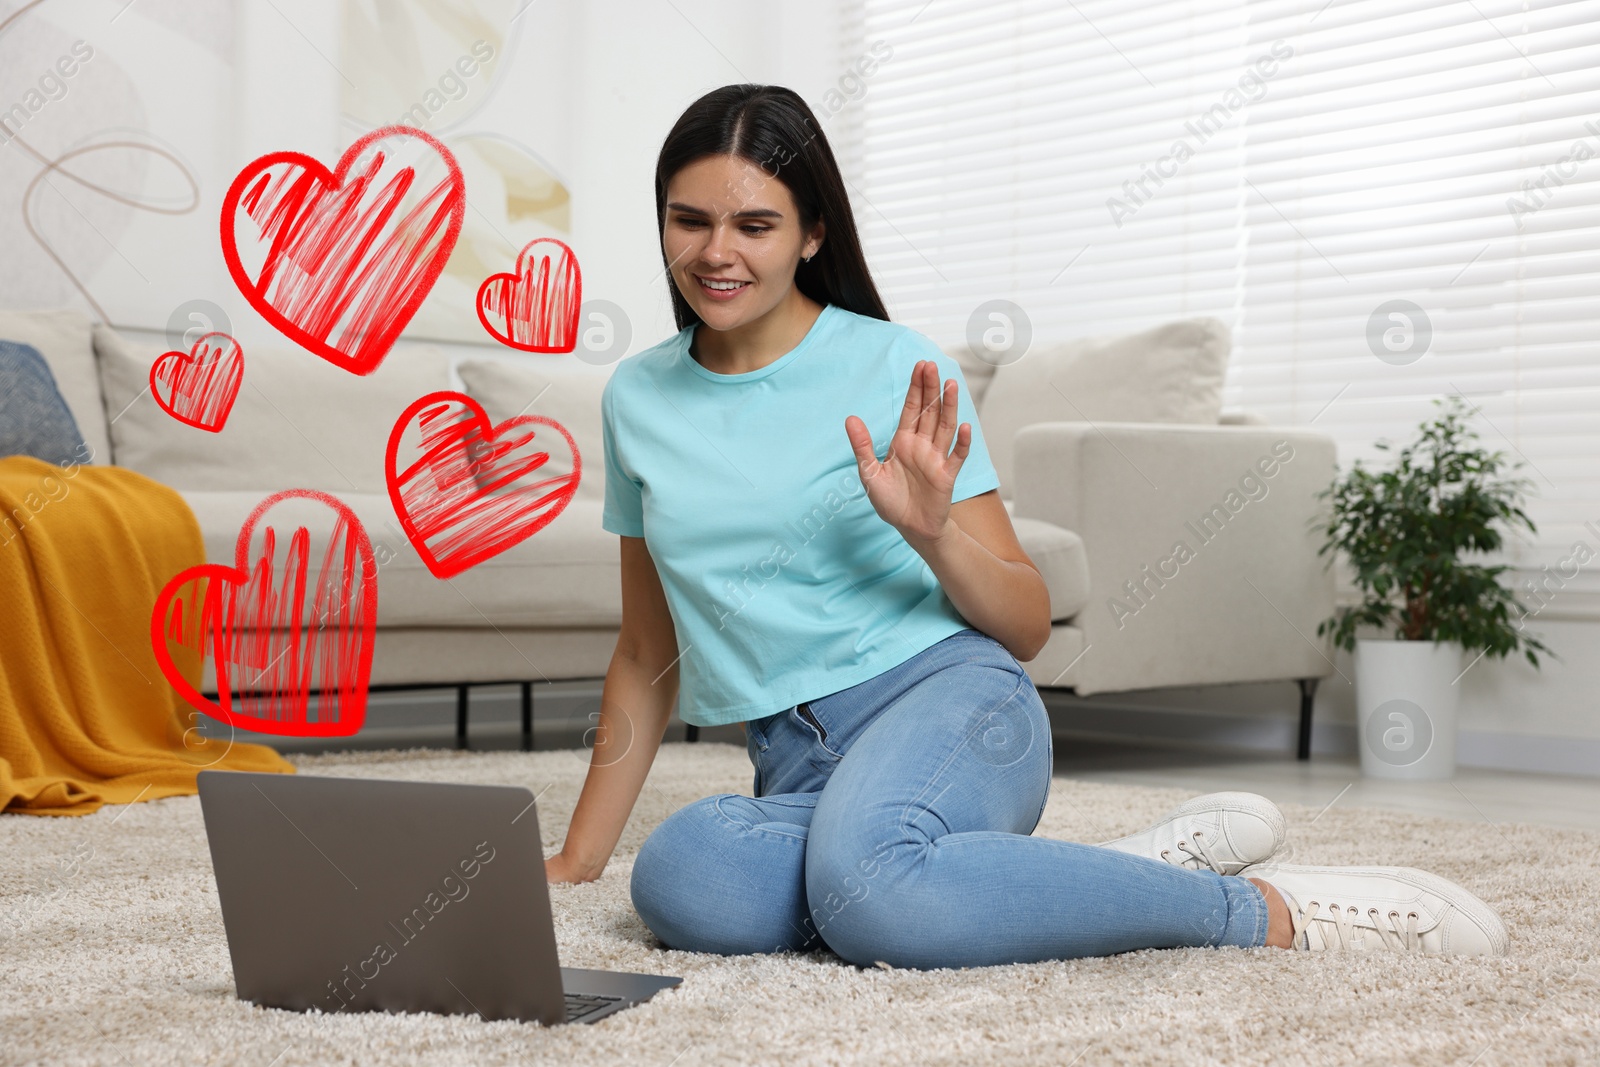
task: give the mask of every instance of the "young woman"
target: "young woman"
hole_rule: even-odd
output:
[[[644,842],[631,873],[632,903],[667,947],[725,954],[827,948],[859,966],[956,967],[1100,955],[1159,946],[1263,946],[1504,954],[1507,932],[1490,907],[1451,881],[1409,868],[1334,868],[1265,863],[1283,839],[1283,816],[1263,797],[1227,792],[1190,800],[1147,831],[1100,846],[1030,836],[1047,802],[1053,752],[1045,707],[1021,665],[1046,643],[1052,621],[1046,585],[1016,539],[956,363],[923,335],[889,321],[864,262],[843,183],[828,145],[804,101],[784,87],[735,84],[707,94],[688,109],[665,139],[656,170],[657,219],[679,334],[619,364],[604,393],[605,528],[621,536],[623,623],[603,691],[598,743],[562,850],[547,862],[551,881],[591,881],[603,871],[644,782],[681,689],[680,717],[697,725],[745,723],[754,795],[713,795],[673,813]]]

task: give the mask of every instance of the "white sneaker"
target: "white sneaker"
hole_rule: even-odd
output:
[[[1098,846],[1158,859],[1193,870],[1207,868],[1221,875],[1234,875],[1245,867],[1266,860],[1281,847],[1285,834],[1285,818],[1275,804],[1263,796],[1245,792],[1216,792],[1185,801],[1148,829]]]
[[[1510,942],[1505,925],[1493,909],[1474,894],[1445,878],[1409,867],[1327,867],[1281,864],[1260,864],[1245,870],[1241,876],[1266,881],[1279,891],[1288,905],[1294,925],[1294,949],[1301,951],[1385,951],[1504,956]]]

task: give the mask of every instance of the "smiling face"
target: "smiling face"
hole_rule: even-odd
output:
[[[765,174],[761,167],[733,156],[712,156],[684,167],[668,182],[662,243],[674,280],[687,302],[711,330],[725,331],[754,322],[800,295],[793,285],[797,263],[821,247],[823,227],[820,220],[811,236],[803,233],[791,192],[782,182]]]

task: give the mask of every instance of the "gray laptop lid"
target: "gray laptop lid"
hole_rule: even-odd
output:
[[[565,1020],[564,998],[533,793],[524,788],[206,771],[197,779],[239,997],[259,1004],[299,1010],[474,1012],[489,1020],[520,1019],[553,1025]]]

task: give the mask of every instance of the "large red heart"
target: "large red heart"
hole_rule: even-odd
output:
[[[377,568],[368,536],[356,515],[341,501],[326,493],[297,489],[271,495],[254,509],[238,534],[235,567],[209,564],[182,571],[163,588],[152,613],[151,638],[156,658],[171,685],[196,709],[237,728],[286,736],[351,736],[364,724],[376,620]],[[270,508],[288,498],[310,498],[336,510],[336,519],[316,574],[310,573],[310,534],[303,524],[293,530],[280,566],[276,530],[269,524],[263,531],[260,554],[252,561],[251,544],[255,528]],[[172,644],[214,660],[218,700],[205,699],[173,661]],[[315,720],[311,718],[311,696],[318,698]]]
[[[555,421],[539,416],[517,416],[493,427],[481,406],[467,394],[441,390],[414,401],[395,423],[387,447],[386,475],[390,496],[405,533],[429,569],[438,578],[450,578],[532,536],[556,518],[570,502],[581,478],[581,456],[572,435]],[[538,441],[541,426],[557,432],[571,453],[572,472],[527,480],[551,460],[545,441]],[[406,466],[400,466],[400,449],[411,430],[420,430],[420,441],[409,446]]]
[[[221,431],[238,394],[244,371],[243,353],[237,341],[226,333],[210,332],[198,338],[188,354],[176,351],[166,352],[153,363],[149,376],[152,394],[160,407],[180,422],[214,433]]]
[[[451,254],[465,216],[465,182],[458,163],[443,144],[420,130],[395,125],[372,131],[349,147],[332,173],[313,157],[293,152],[269,153],[240,171],[226,193],[221,214],[221,243],[227,267],[248,302],[287,337],[337,366],[363,376],[378,366],[433,286]],[[426,166],[430,177],[418,178],[418,166]]]
[[[540,238],[527,245],[518,256],[516,273],[493,274],[481,284],[477,296],[477,314],[484,328],[500,342],[518,350],[537,352],[571,352],[576,345],[581,303],[581,274],[575,254],[565,243],[553,238]]]

